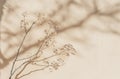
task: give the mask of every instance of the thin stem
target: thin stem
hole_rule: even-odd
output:
[[[14,61],[13,62],[12,67],[10,72],[10,76],[9,79],[11,79],[12,76],[14,71],[13,72],[15,65],[16,61],[17,61],[20,51],[26,38],[28,34],[32,28],[35,23],[34,21],[32,24],[25,34],[22,40],[22,42],[21,42],[19,47]]]
[[[18,78],[19,79],[32,73],[38,71],[43,70],[49,67],[49,65],[46,66],[42,68],[31,71],[23,75]]]

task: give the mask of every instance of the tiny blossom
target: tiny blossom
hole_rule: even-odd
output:
[[[70,44],[66,44],[62,47],[54,50],[53,53],[57,54],[55,55],[60,55],[69,56],[70,54],[75,55],[75,51],[76,52],[72,45]]]
[[[54,54],[59,55],[60,54],[60,50],[58,49],[54,49],[53,53],[56,53]]]
[[[61,66],[56,62],[52,62],[51,65],[51,67],[55,69],[56,70]]]
[[[68,51],[70,54],[75,55],[76,51],[71,44],[65,44],[64,47],[64,49]]]
[[[65,61],[61,58],[58,58],[57,61],[61,67],[63,65]]]

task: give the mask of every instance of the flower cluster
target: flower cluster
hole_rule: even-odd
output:
[[[29,28],[25,27],[30,24],[28,23],[27,22],[25,18],[26,18],[24,15],[24,19],[21,22],[21,27],[23,27],[25,31],[25,35],[24,37],[17,53],[16,59],[13,64],[13,69],[11,70],[11,74],[12,74],[9,79],[12,79],[12,77],[15,77],[15,79],[19,79],[32,73],[38,71],[46,69],[52,70],[56,70],[65,63],[66,58],[71,55],[75,55],[76,54],[76,50],[74,48],[71,44],[66,44],[58,48],[56,48],[57,46],[56,47],[55,37],[57,34],[57,30],[55,22],[53,22],[53,21],[49,19],[49,22],[47,19],[49,26],[47,26],[44,30],[44,34],[42,39],[41,40],[39,39],[37,47],[36,46],[37,51],[33,52],[33,55],[29,57],[20,59],[19,60],[20,56],[21,55],[19,55],[23,46],[23,42],[24,43],[26,38],[27,38],[28,33],[31,32],[32,34],[31,29],[33,29],[33,25],[35,28],[35,26],[38,21],[38,20],[32,22],[32,23]],[[15,63],[19,63],[18,67],[16,67]],[[26,70],[28,69],[27,74],[25,71]],[[32,69],[31,66],[32,66],[33,66]],[[31,69],[29,69],[27,68],[31,68]],[[22,62],[19,62],[20,61]]]

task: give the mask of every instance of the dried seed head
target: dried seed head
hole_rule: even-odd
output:
[[[56,62],[52,62],[51,65],[51,67],[55,69],[56,70],[61,66]]]

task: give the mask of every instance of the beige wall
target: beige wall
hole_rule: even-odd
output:
[[[78,1],[80,0],[75,0],[80,6],[71,5],[67,10],[65,4],[64,6],[62,6],[66,8],[59,12],[54,16],[50,16],[50,18],[59,22],[60,24],[60,28],[70,27],[74,27],[74,28],[66,30],[67,31],[60,32],[56,38],[57,42],[59,42],[59,44],[64,43],[71,43],[74,47],[77,50],[78,54],[77,56],[72,56],[67,60],[65,65],[61,67],[57,70],[52,72],[44,71],[36,72],[22,79],[120,79],[120,27],[120,0],[97,0],[97,4],[99,11],[90,15],[89,17],[89,14],[93,11],[94,13],[95,8],[94,8],[92,0],[84,0]],[[21,15],[22,13],[27,11],[29,13],[37,13],[39,12],[43,14],[45,13],[47,15],[56,9],[57,4],[56,6],[55,0],[13,0],[8,0],[8,5],[6,2],[6,6],[7,6],[4,10],[4,14],[1,23],[2,28],[1,26],[2,31],[5,31],[7,27],[11,32],[16,33],[19,31],[19,24],[21,17],[22,19]],[[20,36],[16,37],[12,36],[13,39],[6,41],[1,41],[1,49],[5,57],[8,58],[14,54],[17,48],[17,47],[15,47],[6,52],[8,44],[12,44],[10,43],[13,42],[17,44],[18,47],[18,45],[20,40],[21,40]],[[8,79],[9,73],[11,68],[11,64],[7,65],[7,66],[0,70],[1,76],[0,74],[1,79]],[[60,3],[64,4],[66,2],[63,0],[56,0]],[[31,38],[36,38],[36,35],[32,34]],[[3,34],[1,38],[6,38]],[[114,12],[116,12],[119,11],[118,13],[114,14]],[[82,3],[81,1],[87,1]],[[20,39],[15,39],[18,38]]]

